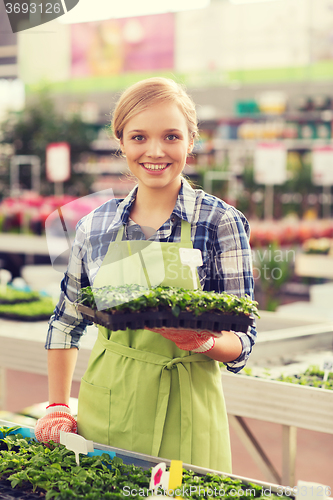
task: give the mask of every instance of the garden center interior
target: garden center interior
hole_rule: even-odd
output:
[[[234,474],[259,482],[293,487],[302,480],[332,488],[333,418],[333,82],[333,0],[214,0],[166,2],[163,9],[138,10],[115,13],[103,10],[76,17],[76,7],[48,22],[30,17],[17,26],[0,0],[0,428],[2,420],[30,427],[43,415],[48,401],[47,360],[44,346],[49,320],[60,293],[60,285],[78,220],[111,197],[124,198],[135,185],[110,128],[112,110],[121,92],[132,83],[151,76],[165,76],[183,84],[196,104],[200,134],[183,172],[194,185],[240,209],[249,221],[255,292],[260,317],[256,320],[258,337],[246,367],[237,375],[220,368],[230,426]],[[72,384],[71,407],[75,415],[80,382],[97,334],[96,326],[90,326],[83,339]],[[62,241],[54,243],[52,229],[58,223]]]

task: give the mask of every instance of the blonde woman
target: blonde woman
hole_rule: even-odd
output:
[[[68,268],[62,283],[61,297],[50,322],[46,346],[49,360],[49,405],[46,416],[37,422],[36,435],[41,441],[58,440],[59,429],[63,426],[76,433],[76,423],[68,407],[71,383],[81,336],[87,324],[73,306],[81,287],[142,283],[149,276],[155,284],[193,289],[193,280],[179,256],[179,248],[193,248],[201,250],[203,265],[197,268],[196,286],[209,290],[254,296],[248,222],[240,212],[223,201],[198,189],[193,189],[182,175],[187,157],[191,152],[198,132],[195,106],[183,87],[168,79],[152,78],[134,84],[123,93],[116,106],[113,117],[113,131],[137,184],[124,200],[113,199],[95,210],[79,222]],[[224,362],[230,371],[237,372],[244,367],[255,340],[255,328],[246,333],[226,331],[217,339],[207,336],[207,332],[171,329],[111,331],[99,326],[98,338],[92,352],[87,370],[81,382],[77,422],[78,432],[88,439],[116,447],[231,473],[231,459],[228,424],[218,362]],[[144,274],[137,253],[141,250],[148,252],[145,260],[146,270]]]

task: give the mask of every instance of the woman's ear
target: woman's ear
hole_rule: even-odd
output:
[[[187,151],[187,154],[191,154],[194,146],[194,139],[195,138],[191,137],[189,143]]]
[[[122,139],[119,140],[120,148],[121,150],[123,155],[125,156],[125,150],[124,146],[123,141]]]

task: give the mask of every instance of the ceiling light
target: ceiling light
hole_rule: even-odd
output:
[[[123,0],[119,2],[108,0],[79,0],[76,6],[69,11],[64,15],[58,18],[58,21],[65,24],[98,21],[117,18],[122,18],[182,11],[196,9],[200,9],[208,6],[211,0],[139,0]]]

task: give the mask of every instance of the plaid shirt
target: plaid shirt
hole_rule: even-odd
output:
[[[186,180],[182,178],[182,185],[173,211],[170,217],[150,239],[166,242],[179,242],[181,234],[181,219],[191,223],[191,236],[194,248],[202,251],[203,265],[197,268],[202,288],[208,291],[227,292],[242,296],[246,294],[253,298],[254,283],[252,269],[251,251],[249,244],[249,224],[243,214],[221,200],[201,190],[193,189]],[[137,185],[125,199],[111,199],[80,220],[77,227],[68,267],[61,284],[61,295],[53,315],[50,320],[45,349],[79,347],[80,336],[85,333],[86,326],[92,324],[81,316],[74,304],[82,287],[91,286],[107,252],[110,242],[115,240],[119,227],[125,226],[125,239],[146,239],[140,227],[129,219],[131,209],[137,190]],[[236,373],[244,367],[256,338],[256,330],[253,326],[246,333],[237,333],[243,345],[242,354],[234,361],[226,363],[227,369]]]

